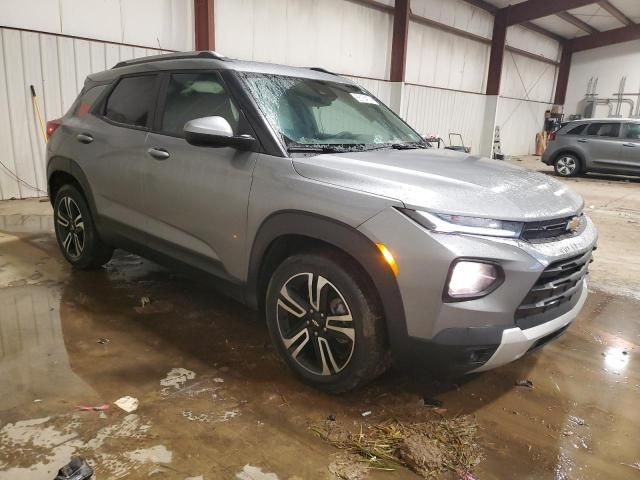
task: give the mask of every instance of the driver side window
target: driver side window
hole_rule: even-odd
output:
[[[194,119],[212,116],[221,116],[227,120],[235,133],[238,129],[239,119],[239,110],[226,90],[218,74],[213,72],[204,73],[175,73],[171,75],[162,117],[161,131],[170,134],[182,137],[185,123]]]

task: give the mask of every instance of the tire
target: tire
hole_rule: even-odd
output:
[[[389,366],[387,341],[382,309],[370,281],[358,265],[348,256],[331,252],[320,252],[294,255],[288,258],[276,269],[268,285],[265,304],[267,324],[273,342],[287,366],[304,382],[328,393],[342,393],[362,386],[384,372]]]
[[[100,239],[91,214],[84,196],[72,185],[67,184],[61,187],[56,195],[54,203],[54,222],[57,241],[62,253],[66,259],[73,267],[84,270],[90,270],[98,268],[108,262],[112,258],[113,250]]]
[[[570,153],[562,153],[557,156],[554,162],[554,167],[556,174],[562,177],[575,177],[581,173],[581,162],[579,158],[575,155]]]

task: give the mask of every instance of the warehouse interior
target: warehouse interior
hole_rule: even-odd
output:
[[[258,479],[477,479],[502,478],[561,479],[625,479],[639,476],[640,324],[640,133],[624,137],[640,122],[640,2],[634,0],[155,0],[4,0],[0,5],[0,171],[0,453],[0,480],[77,478]],[[403,204],[393,212],[416,207],[392,192],[435,203],[444,174],[451,187],[437,204],[472,203],[480,219],[492,218],[490,207],[502,203],[505,211],[519,206],[525,222],[537,221],[547,197],[534,197],[536,188],[558,198],[575,194],[582,207],[562,214],[584,218],[594,227],[593,258],[576,315],[548,344],[494,370],[451,376],[391,369],[357,389],[336,396],[306,385],[288,371],[271,342],[261,298],[253,310],[208,281],[116,246],[111,261],[89,272],[70,265],[60,248],[51,160],[59,123],[70,118],[90,86],[84,79],[118,67],[132,73],[150,56],[212,51],[213,62],[241,61],[240,71],[260,62],[314,70],[311,75],[340,76],[374,104],[384,104],[419,135],[425,146],[425,168],[397,160],[360,160],[357,153],[323,152],[303,158],[295,169],[314,183],[306,199],[281,210],[312,209],[321,202],[360,213],[353,226],[372,238],[378,227],[368,209],[385,196]],[[428,268],[415,286],[400,282],[417,257],[406,258],[386,242],[375,244],[399,281],[403,300],[436,282],[439,305],[425,307],[423,312],[464,311],[464,301],[448,304],[442,285],[451,281],[456,259],[441,280]],[[587,171],[587,159],[559,142],[593,142],[587,131],[600,124],[617,125],[616,135],[600,134],[619,152]],[[367,199],[346,196],[371,180],[371,163],[387,161],[383,188]],[[559,259],[574,247],[562,236],[564,254],[550,254],[555,244],[518,239],[518,247]],[[516,264],[514,253],[495,282],[496,293],[516,291],[507,264]],[[468,330],[500,311],[498,304],[487,301]],[[253,174],[252,192],[267,188],[255,178],[266,153],[262,149]],[[228,209],[250,212],[241,224],[250,233],[251,207],[248,201]],[[340,186],[326,201],[316,187],[323,182]],[[201,181],[190,190],[170,192],[173,199],[197,194]],[[461,160],[432,171],[428,164],[446,162],[448,153]],[[176,209],[173,215],[194,218],[201,212]],[[198,237],[194,250],[209,252],[206,242]],[[232,143],[210,152],[243,150]],[[224,173],[245,168],[237,158]],[[112,143],[116,152],[126,150],[125,139]],[[123,173],[113,173],[112,193]],[[169,241],[183,227],[165,231]],[[413,168],[411,181],[397,180]],[[450,216],[469,216],[462,207]],[[411,239],[398,233],[398,246]],[[505,213],[503,224],[519,220]],[[354,180],[339,182],[341,172]],[[522,271],[537,269],[533,260]],[[458,253],[464,261],[477,255]]]

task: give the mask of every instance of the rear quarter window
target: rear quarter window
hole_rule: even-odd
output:
[[[105,105],[104,116],[111,121],[126,125],[138,127],[147,127],[150,120],[151,112],[155,102],[156,90],[156,83],[157,75],[143,75],[132,77],[125,77],[120,80],[108,98]]]
[[[108,85],[97,85],[90,88],[80,95],[71,107],[71,111],[73,115],[82,118],[87,114],[96,101],[106,89]]]
[[[587,130],[587,135],[595,136],[610,137],[618,137],[620,130],[620,123],[614,122],[609,123],[594,123],[589,126]]]
[[[589,124],[581,124],[583,125],[573,126],[574,127],[568,126],[568,130],[563,134],[567,135],[579,135],[583,134],[586,129],[588,125]]]

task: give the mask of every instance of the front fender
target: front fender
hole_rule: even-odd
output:
[[[375,244],[361,232],[350,226],[327,217],[300,211],[280,211],[266,218],[258,230],[251,251],[247,281],[247,302],[256,309],[259,305],[258,294],[260,290],[260,278],[261,268],[271,245],[279,238],[286,235],[297,235],[324,242],[344,251],[358,262],[370,277],[382,303],[389,339],[392,345],[396,344],[406,335],[405,314],[400,290],[394,274],[384,260]]]

